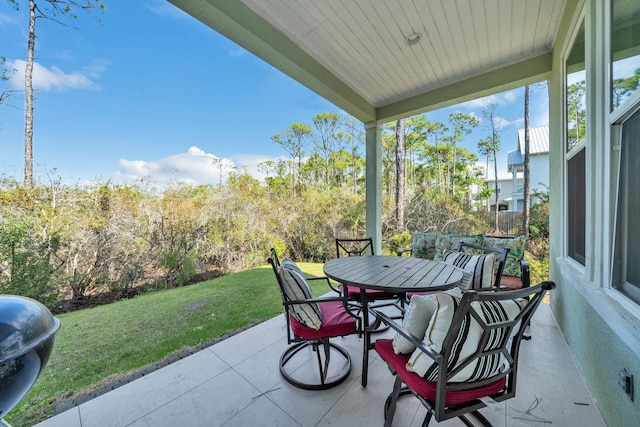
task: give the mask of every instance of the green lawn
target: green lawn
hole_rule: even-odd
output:
[[[228,332],[266,320],[282,313],[281,298],[271,266],[264,266],[185,287],[157,292],[99,307],[58,315],[61,324],[49,362],[31,390],[5,418],[13,427],[30,426],[54,415],[57,406],[76,397],[185,350],[213,340]],[[304,272],[316,276],[322,275],[322,264],[298,263]],[[319,296],[329,291],[325,281],[310,281],[314,293]]]

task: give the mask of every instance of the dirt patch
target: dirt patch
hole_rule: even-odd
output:
[[[187,313],[192,313],[209,304],[212,301],[208,300],[210,301],[199,301],[188,305],[184,307],[185,311],[189,312]]]
[[[59,301],[49,310],[54,314],[64,313],[98,306],[112,303],[120,300],[129,299],[142,294],[159,290],[157,284],[150,282],[135,287],[131,289],[124,295],[116,295],[111,292],[106,292],[90,294],[77,298],[70,298]],[[184,286],[186,286],[217,278],[223,275],[222,270],[212,270],[195,274]],[[195,307],[190,310],[194,311],[201,307]],[[203,305],[209,302],[202,302]],[[189,311],[189,306],[185,308]]]

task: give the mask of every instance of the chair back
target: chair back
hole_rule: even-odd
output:
[[[447,408],[445,401],[448,392],[475,389],[506,378],[505,388],[490,397],[496,401],[502,401],[515,396],[519,350],[525,328],[548,290],[555,288],[555,283],[546,281],[532,287],[518,290],[501,292],[487,291],[482,292],[472,291],[465,292],[454,312],[450,327],[445,336],[441,350],[435,362],[437,379],[433,378],[437,385],[435,408],[436,420],[458,416],[457,412],[466,413],[486,406],[480,401],[470,402],[459,409]],[[474,378],[459,383],[460,375],[464,376],[471,372]],[[476,408],[470,410],[469,405]]]
[[[487,247],[464,242],[460,242],[457,249],[458,252],[469,253],[495,253],[495,259],[494,266],[497,262],[497,268],[494,268],[494,275],[493,286],[495,289],[499,289],[507,257],[510,249],[508,248]]]
[[[336,253],[338,258],[349,256],[355,256],[374,255],[373,243],[372,238],[348,239],[342,239],[336,238]]]
[[[287,300],[286,294],[284,291],[284,287],[280,273],[280,268],[281,264],[277,254],[275,248],[271,248],[269,257],[267,259],[268,263],[271,265],[277,280],[281,294],[282,300],[283,302]]]
[[[291,300],[287,296],[284,290],[284,286],[280,272],[280,261],[274,248],[270,248],[270,254],[267,260],[272,267],[277,280],[283,304],[283,310],[287,325],[287,332],[288,344],[295,340],[295,338],[291,331],[290,324],[290,306],[284,302]]]

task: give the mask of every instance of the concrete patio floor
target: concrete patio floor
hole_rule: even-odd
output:
[[[163,368],[40,423],[38,427],[179,426],[378,426],[383,424],[383,404],[392,387],[393,377],[374,351],[370,353],[368,388],[362,388],[360,384],[362,341],[356,337],[340,338],[334,341],[350,351],[353,366],[349,378],[339,386],[327,391],[308,391],[297,389],[282,381],[278,368],[279,357],[286,347],[284,316],[278,316]],[[568,426],[595,427],[606,426],[547,304],[541,304],[532,321],[532,341],[522,341],[516,398],[484,409],[483,414],[496,426]],[[394,421],[395,426],[420,426],[425,412],[414,398],[408,397],[401,400]],[[463,424],[458,419],[439,424],[434,421],[429,425],[459,426]],[[392,336],[391,331],[379,336]]]

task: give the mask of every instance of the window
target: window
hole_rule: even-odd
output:
[[[638,210],[640,206],[640,169],[638,165],[640,161],[640,112],[636,112],[622,124],[620,155],[619,181],[618,188],[613,269],[613,287],[637,303],[640,303],[640,263],[638,259],[640,255],[640,217]]]
[[[636,1],[624,0],[612,0],[612,14],[613,20],[611,34],[611,72],[612,76],[611,87],[611,110],[615,109],[634,94],[640,87],[640,3]]]
[[[584,21],[583,21],[565,63],[566,69],[566,183],[567,226],[566,228],[567,256],[585,266],[586,206],[585,175],[586,147],[586,87],[585,60]]]
[[[585,150],[584,146],[567,161],[568,191],[568,201],[567,205],[568,217],[568,256],[585,266],[585,226],[586,220],[585,213],[586,209],[585,198]]]

